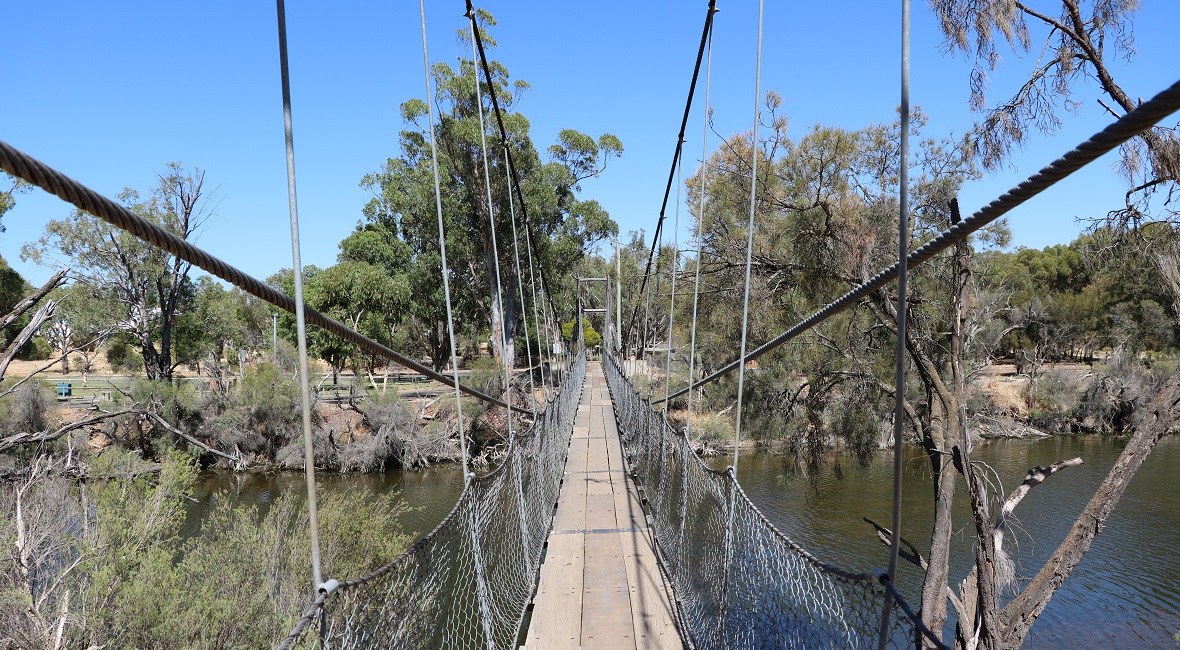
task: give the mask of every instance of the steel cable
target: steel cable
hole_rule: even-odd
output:
[[[909,168],[910,106],[910,0],[902,0],[901,54],[899,185],[898,264],[898,279],[896,321],[895,373],[895,402],[893,428],[892,527],[889,546],[887,575],[892,579],[896,574],[900,545],[902,520],[901,516],[904,408],[905,400],[905,354],[906,350],[908,269],[907,260],[909,237]],[[888,639],[893,593],[887,590],[884,596],[878,648],[884,650]]]
[[[285,8],[284,0],[276,0],[278,37],[288,196],[295,296],[294,301],[297,330],[299,381],[301,397],[301,410],[304,445],[304,470],[308,503],[311,556],[313,572],[313,589],[318,590],[322,581],[312,424],[306,327],[298,216],[291,102],[288,61]]]

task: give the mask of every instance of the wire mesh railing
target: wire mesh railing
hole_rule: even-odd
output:
[[[725,648],[877,647],[885,588],[874,575],[847,572],[822,562],[773,526],[741,489],[732,470],[712,470],[698,458],[684,434],[675,430],[632,385],[608,354],[604,367],[628,461],[645,494],[653,531],[672,580],[693,645],[700,649]],[[891,622],[890,645],[899,648],[914,647],[921,625],[910,617],[894,617]]]
[[[514,648],[534,589],[543,547],[551,526],[586,368],[586,356],[581,353],[562,381],[560,391],[547,404],[528,431],[514,436],[503,463],[490,474],[471,477],[452,512],[430,533],[389,564],[360,579],[341,582],[329,581],[279,648],[493,648]]]

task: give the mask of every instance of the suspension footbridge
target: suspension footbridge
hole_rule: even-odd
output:
[[[510,220],[521,310],[526,303],[526,276],[533,309],[524,332],[551,334],[565,317],[577,323],[573,354],[555,353],[550,361],[564,370],[559,387],[529,387],[531,398],[514,404],[511,389],[495,396],[459,382],[438,166],[434,164],[440,257],[453,373],[449,377],[302,305],[300,273],[295,274],[295,296],[287,296],[1,141],[0,168],[298,317],[301,355],[315,590],[304,613],[279,648],[646,648],[941,647],[941,643],[893,588],[889,577],[896,569],[899,522],[895,513],[891,553],[878,573],[856,573],[825,563],[820,550],[804,548],[767,520],[738,484],[734,468],[712,470],[694,453],[688,431],[670,425],[662,406],[735,370],[738,374],[737,437],[741,436],[742,374],[748,363],[897,280],[898,401],[904,391],[905,280],[908,269],[923,264],[1068,175],[1147,130],[1180,107],[1180,82],[1145,102],[991,203],[909,252],[907,206],[908,93],[903,80],[899,260],[763,344],[747,351],[744,313],[741,347],[730,363],[680,389],[639,390],[619,364],[639,310],[638,299],[630,323],[604,309],[608,338],[600,361],[591,362],[582,343],[582,304],[574,314],[559,314],[539,256],[494,92],[488,94],[511,186],[507,213],[488,217]],[[359,348],[454,387],[466,487],[445,521],[403,553],[367,576],[321,576],[317,549],[314,480],[308,417],[305,321],[338,335]],[[469,470],[460,393],[521,416],[522,428],[506,417],[507,452],[495,468],[481,475]],[[283,5],[278,4],[292,220],[293,268],[300,268]],[[710,2],[668,183],[678,177],[685,127],[703,58],[711,49],[710,30],[716,6]],[[494,88],[472,5],[468,2],[476,92]],[[745,280],[748,288],[757,183],[752,183]],[[433,96],[424,37],[423,55],[428,97]],[[506,358],[503,386],[519,380]],[[664,216],[662,207],[651,252],[654,256]],[[640,291],[643,295],[651,268],[650,254]],[[434,148],[434,114],[430,112],[430,145]],[[901,416],[896,417],[895,442],[900,443]],[[695,321],[690,352],[690,378],[696,333]],[[475,100],[483,126],[483,96]],[[908,9],[902,33],[908,38]]]

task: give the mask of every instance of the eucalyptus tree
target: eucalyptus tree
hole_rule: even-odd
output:
[[[175,348],[177,360],[196,370],[199,375],[209,378],[220,392],[228,391],[233,368],[238,375],[243,373],[243,361],[259,359],[263,350],[270,351],[271,325],[271,310],[260,300],[235,287],[227,288],[209,275],[199,277],[195,284],[192,305],[178,320],[176,327]]]
[[[82,358],[77,370],[82,373],[84,385],[93,369],[93,359],[114,330],[118,317],[113,312],[109,296],[89,285],[77,284],[56,290],[52,296],[59,304],[54,317],[45,334],[46,339],[61,354],[60,371],[67,375],[71,370],[69,355],[77,352]]]
[[[72,280],[106,296],[118,307],[114,326],[134,336],[139,346],[148,380],[170,380],[177,365],[173,352],[175,322],[193,300],[193,284],[190,278],[191,264],[81,211],[76,211],[65,219],[49,221],[44,236],[22,248],[22,258],[60,268],[70,267]],[[173,162],[158,176],[156,185],[143,201],[138,191],[127,187],[117,196],[130,211],[185,240],[196,236],[212,213],[204,186],[205,172],[198,168],[186,169],[178,162]]]
[[[460,58],[455,66],[441,61],[431,67],[435,96],[411,99],[401,105],[401,116],[408,127],[400,133],[400,154],[388,160],[379,171],[365,176],[360,184],[375,195],[364,208],[364,226],[377,223],[409,246],[411,258],[395,271],[408,272],[414,280],[415,317],[424,328],[438,333],[440,310],[424,302],[439,303],[440,267],[427,101],[437,106],[436,132],[448,261],[456,291],[491,332],[491,346],[497,356],[514,356],[513,341],[525,311],[518,302],[510,215],[514,209],[519,223],[526,213],[538,264],[546,270],[545,279],[555,285],[547,288],[567,309],[572,306],[572,281],[565,277],[595,243],[617,235],[617,227],[597,201],[580,198],[582,181],[600,174],[610,159],[622,153],[622,143],[614,136],[606,133],[596,139],[571,129],[562,130],[544,160],[530,137],[530,122],[514,107],[530,84],[511,78],[505,65],[489,60],[492,82],[489,88],[472,60]],[[526,205],[509,205],[516,197],[509,187],[503,147],[509,147]],[[486,31],[496,23],[490,14],[481,10],[477,15],[485,50],[492,51],[496,43]],[[501,142],[489,95],[494,92],[502,112],[508,141]],[[516,232],[521,256],[526,257],[524,229]],[[501,286],[495,277],[496,256],[492,223],[498,247]],[[471,36],[460,30],[460,47],[469,49]],[[486,136],[488,177],[484,175],[485,164],[481,136]],[[430,345],[429,353],[438,365],[438,346]],[[480,130],[479,106],[483,111],[483,134]],[[478,97],[475,75],[480,74]]]

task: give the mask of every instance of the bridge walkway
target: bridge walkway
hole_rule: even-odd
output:
[[[577,412],[561,492],[543,563],[526,642],[530,649],[649,648],[685,648],[675,620],[674,597],[655,555],[653,541],[634,482],[627,473],[616,422],[601,363],[588,363],[583,394]]]

